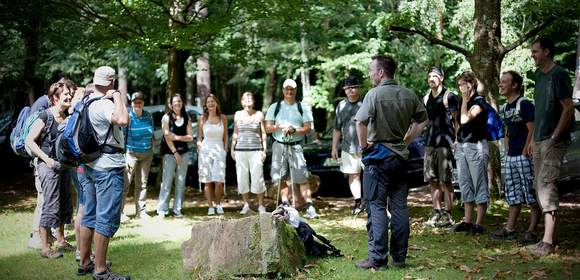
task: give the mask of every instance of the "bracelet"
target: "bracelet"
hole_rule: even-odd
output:
[[[178,152],[178,151],[174,151],[173,154],[179,153]]]

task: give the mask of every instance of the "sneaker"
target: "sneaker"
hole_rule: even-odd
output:
[[[455,225],[451,230],[451,232],[470,232],[472,227],[473,227],[473,224],[469,223],[465,223],[463,220],[462,222]]]
[[[486,229],[479,225],[473,225],[469,233],[476,236],[481,234],[485,232],[486,230]]]
[[[440,213],[440,217],[438,221],[435,224],[436,227],[447,227],[453,225],[454,223],[450,212],[446,210],[441,210]]]
[[[515,230],[511,231],[509,231],[504,227],[490,234],[490,238],[496,240],[515,240],[517,237],[517,233]]]
[[[387,268],[387,265],[379,265],[374,263],[370,260],[367,258],[363,259],[365,260],[358,261],[355,263],[355,267],[361,269],[367,269],[382,270]]]
[[[258,208],[259,215],[260,214],[268,213],[266,211],[266,208],[263,206],[261,204]]]
[[[224,214],[224,210],[222,206],[220,205],[219,204],[216,208],[216,211],[218,215],[222,215]]]
[[[244,204],[244,205],[240,212],[241,215],[246,215],[250,210],[250,206],[248,204]]]
[[[76,262],[80,262],[80,251],[76,250],[75,253],[75,258]],[[90,261],[94,261],[95,255],[94,257],[94,253],[91,253],[90,256]]]
[[[128,216],[123,213],[122,213],[120,218],[120,222],[123,223],[125,223],[129,221],[131,219]]]
[[[162,218],[160,219],[164,219],[167,215],[166,213],[162,212],[160,212],[162,213],[158,212],[157,217]]]
[[[354,216],[356,216],[362,212],[364,211],[364,207],[363,207],[361,202],[355,202],[355,203],[351,210],[351,214]]]
[[[216,214],[216,211],[214,207],[209,207],[208,210],[208,216],[211,216]]]
[[[547,243],[542,241],[539,241],[537,245],[535,249],[535,250],[532,251],[531,254],[538,257],[545,256],[552,254],[555,252],[555,246],[552,244]]]
[[[183,218],[185,216],[180,212],[176,213],[174,213],[174,218],[179,219]]]
[[[524,246],[537,243],[539,238],[537,234],[531,231],[525,231],[522,239],[520,242],[520,244]]]
[[[94,272],[94,269],[95,265],[93,260],[91,260],[88,264],[84,266],[79,264],[77,268],[77,276],[83,276]],[[106,262],[106,266],[108,270],[110,270],[112,266],[112,262],[111,262],[107,260]]]
[[[426,227],[435,227],[437,222],[438,222],[441,217],[441,215],[439,211],[435,209],[433,209],[431,215],[431,216],[423,225]]]
[[[149,219],[152,217],[144,211],[142,211],[136,216],[138,219],[145,220]]]
[[[111,272],[109,268],[105,271],[100,273],[93,273],[93,275],[92,279],[95,280],[130,280],[131,278],[130,276],[126,276],[117,274]]]
[[[313,219],[313,218],[317,217],[317,215],[315,207],[312,205],[310,205],[306,210],[306,217],[311,218],[309,219]]]

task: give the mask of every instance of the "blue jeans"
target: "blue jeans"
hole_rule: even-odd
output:
[[[174,183],[175,185],[175,194],[173,208],[173,214],[181,214],[182,207],[185,187],[185,182],[188,165],[188,161],[190,157],[190,152],[181,155],[182,161],[180,165],[177,165],[174,155],[168,154],[164,155],[163,160],[163,170],[162,181],[160,189],[159,200],[157,210],[157,214],[168,214],[168,208],[170,197],[171,188]]]
[[[92,228],[97,232],[110,238],[115,234],[119,227],[122,207],[122,203],[124,184],[124,168],[120,167],[110,169],[106,171],[98,171],[84,165],[84,174],[86,177],[83,186],[85,196],[84,213],[81,224],[84,227]]]
[[[77,205],[77,212],[80,204],[84,206],[85,202],[84,187],[82,186],[86,185],[86,183],[87,179],[84,172],[84,168],[81,164],[81,166],[72,169],[71,175],[73,186],[74,184],[77,194],[77,202],[76,207]]]
[[[405,262],[407,256],[409,233],[409,218],[407,204],[408,189],[405,180],[406,172],[403,160],[394,155],[392,155],[382,160],[375,160],[370,162],[366,162],[363,175],[363,189],[368,217],[367,225],[368,237],[368,257],[370,261],[379,266],[386,265],[388,261],[387,257],[389,252],[394,262]],[[391,229],[390,252],[387,244],[388,240],[388,235],[389,221]],[[388,209],[391,214],[390,222],[386,210]]]

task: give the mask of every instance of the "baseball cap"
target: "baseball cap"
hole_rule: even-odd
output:
[[[442,69],[436,66],[432,66],[429,71],[428,74],[433,73],[434,73],[440,76],[440,77],[444,77],[444,73]]]
[[[143,93],[139,92],[136,92],[131,95],[131,101],[134,101],[138,99],[140,100],[144,100],[144,96]]]
[[[101,66],[96,69],[94,75],[93,79],[93,83],[96,85],[103,86],[109,86],[114,79],[116,78],[115,71],[114,69],[108,66]]]
[[[346,78],[344,82],[344,87],[351,87],[360,86],[361,84],[360,80],[356,77],[354,76],[350,76]]]
[[[292,79],[286,79],[283,84],[283,88],[285,88],[289,86],[295,89],[297,86],[296,82]]]

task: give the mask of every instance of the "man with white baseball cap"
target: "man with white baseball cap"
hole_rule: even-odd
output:
[[[95,70],[93,81],[95,89],[89,98],[102,98],[91,103],[88,108],[89,119],[97,135],[98,142],[103,145],[101,156],[94,161],[85,165],[84,170],[86,178],[83,184],[85,198],[84,213],[81,224],[80,253],[80,261],[76,275],[93,274],[93,279],[110,279],[121,280],[130,279],[130,277],[115,274],[110,271],[110,265],[106,261],[107,250],[110,238],[115,234],[119,227],[123,202],[125,161],[124,152],[124,138],[122,127],[127,125],[129,121],[128,113],[125,104],[126,96],[114,89],[115,70],[108,66],[101,66]],[[94,235],[95,253],[94,263],[90,259],[91,243]]]
[[[283,205],[289,205],[288,200],[288,188],[285,180],[290,176],[292,183],[299,184],[301,193],[306,202],[306,217],[313,218],[317,216],[316,210],[312,203],[310,187],[308,181],[309,174],[301,145],[300,144],[306,134],[310,132],[313,120],[311,109],[296,100],[296,91],[297,85],[295,81],[291,79],[286,79],[283,84],[283,99],[271,105],[268,110],[265,118],[266,124],[266,132],[271,133],[275,141],[272,146],[272,158],[271,175],[272,181],[280,184],[280,193]],[[296,202],[298,193],[293,193],[293,201]]]

